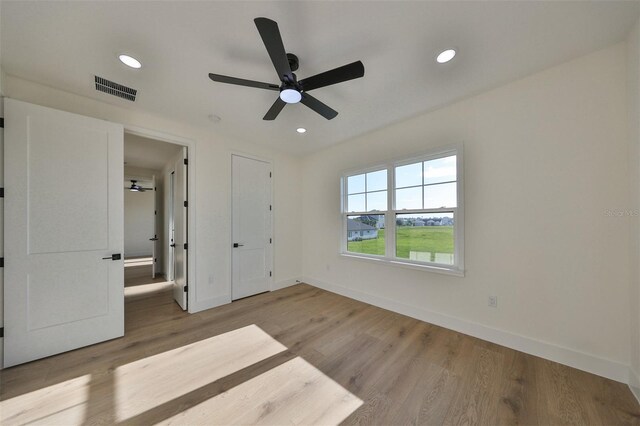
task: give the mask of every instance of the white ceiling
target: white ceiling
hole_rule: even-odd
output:
[[[152,112],[176,120],[210,128],[214,132],[257,143],[296,154],[305,154],[432,109],[621,41],[638,17],[640,2],[588,2],[427,2],[381,1],[375,2],[335,1],[132,2],[39,2],[2,0],[1,7],[1,65],[7,73],[103,101]],[[299,79],[361,59],[366,69],[364,78],[316,90],[311,93],[340,113],[334,120],[328,121],[302,105],[288,105],[273,123],[261,120],[275,99],[275,92],[211,82],[206,75],[211,72],[277,84],[276,74],[252,20],[260,15],[278,21],[286,50],[298,55],[300,60]],[[134,104],[93,90],[93,74],[139,89],[138,98]],[[449,64],[437,65],[434,58],[439,51],[454,45],[460,54]],[[143,61],[142,70],[128,69],[116,59],[123,51]],[[301,125],[309,130],[302,136],[294,131]],[[208,118],[213,113],[223,120],[214,124]]]
[[[124,134],[124,160],[128,168],[132,167],[160,171],[164,168],[167,164],[178,152],[182,148],[178,145],[149,139],[126,133]]]

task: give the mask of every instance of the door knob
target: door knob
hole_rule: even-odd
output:
[[[243,244],[235,243],[233,245],[234,248],[239,248],[237,247],[245,246]]]
[[[175,248],[176,244],[174,243],[175,244],[170,244],[170,247]]]

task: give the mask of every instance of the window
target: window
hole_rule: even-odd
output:
[[[387,169],[383,169],[346,177],[346,238],[347,252],[381,256],[385,255],[384,234],[385,214],[367,214],[371,212],[386,212],[388,203],[387,186]]]
[[[343,254],[352,255],[390,262],[459,273],[463,272],[463,225],[461,165],[461,149],[457,148],[439,152],[343,176],[342,182],[343,206]]]

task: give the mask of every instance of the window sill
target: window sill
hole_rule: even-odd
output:
[[[404,268],[437,273],[445,275],[461,277],[465,276],[464,270],[452,268],[407,262],[399,260],[392,260],[387,258],[363,256],[346,252],[340,253],[340,255],[347,258],[381,264]]]

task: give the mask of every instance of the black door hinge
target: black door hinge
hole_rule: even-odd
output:
[[[4,257],[1,257],[0,260],[0,267],[4,267]]]
[[[272,209],[272,205],[269,206],[271,212]]]
[[[188,292],[188,285],[185,285],[184,288],[184,292]]]
[[[270,278],[272,275],[272,271],[270,271],[269,274]]]
[[[184,207],[188,207],[188,201],[184,201]]]
[[[272,242],[272,238],[270,238],[269,241],[270,245]]]
[[[269,175],[270,179],[272,176],[272,172],[270,172]]]
[[[0,128],[4,128],[4,118],[2,117],[0,117]]]
[[[4,188],[0,188],[0,198],[4,198]]]
[[[188,244],[186,243],[184,243],[184,250],[187,250],[188,248]]]
[[[154,215],[157,215],[157,210],[154,210]]]
[[[154,258],[154,263],[157,263],[157,258]]]
[[[4,327],[0,327],[0,338],[3,337],[4,337]]]
[[[184,161],[184,165],[188,165],[188,159],[185,158]]]

